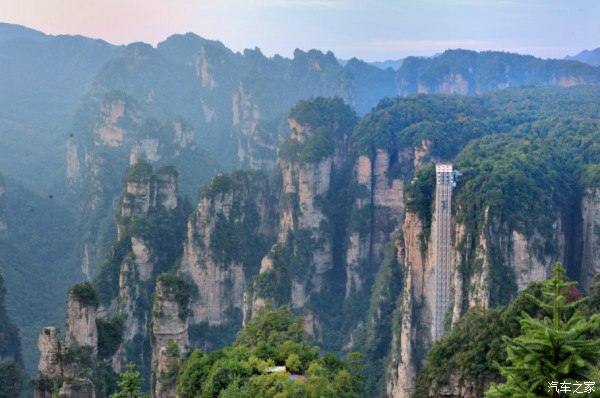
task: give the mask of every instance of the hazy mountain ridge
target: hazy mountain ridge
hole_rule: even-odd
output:
[[[572,60],[577,61],[588,64],[592,66],[596,66],[596,67],[600,66],[600,48],[597,48],[593,50],[584,50],[577,54],[573,56],[569,56],[565,57],[565,60]]]

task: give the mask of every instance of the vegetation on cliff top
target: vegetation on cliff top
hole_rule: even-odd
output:
[[[98,295],[96,291],[90,282],[86,281],[73,286],[69,289],[69,293],[77,300],[83,304],[95,307],[98,307],[100,303]]]
[[[291,161],[297,161],[301,163],[311,163],[318,162],[333,154],[336,141],[347,139],[355,126],[357,118],[353,110],[339,98],[328,98],[318,97],[314,99],[300,101],[290,112],[289,118],[299,124],[305,131],[296,133],[304,136],[303,141],[292,139],[288,139],[282,146],[279,152],[280,159]]]
[[[183,398],[210,398],[225,397],[234,398],[310,397],[314,396],[343,398],[358,397],[362,391],[361,365],[354,356],[346,363],[331,354],[321,357],[319,348],[309,343],[303,330],[302,322],[284,306],[274,311],[263,311],[240,332],[236,341],[233,345],[209,354],[196,349],[183,365],[177,384],[177,395]],[[275,366],[285,366],[287,370],[280,372],[268,371]],[[301,376],[290,376],[297,373]]]
[[[600,341],[596,335],[600,327],[600,314],[595,314],[587,318],[582,315],[581,310],[587,299],[574,299],[566,296],[576,283],[566,281],[566,272],[559,263],[554,265],[552,278],[541,283],[541,298],[528,296],[538,308],[550,314],[541,319],[524,313],[518,318],[521,331],[516,338],[505,338],[508,365],[499,367],[500,373],[507,380],[501,384],[492,384],[485,396],[491,398],[533,396],[558,398],[564,392],[574,392],[577,384],[585,390],[584,384],[597,382],[600,375],[598,370],[600,363]],[[565,382],[573,386],[573,390],[564,391]],[[554,381],[556,388],[552,387]]]

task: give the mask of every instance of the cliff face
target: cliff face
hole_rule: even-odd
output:
[[[190,125],[178,117],[160,122],[149,117],[141,104],[133,98],[119,92],[111,92],[100,95],[98,100],[90,98],[81,109],[67,142],[67,177],[73,192],[82,194],[81,211],[83,218],[89,220],[83,231],[81,270],[89,277],[95,273],[95,268],[99,258],[98,253],[107,249],[108,243],[112,238],[112,229],[105,227],[111,224],[112,203],[119,195],[119,181],[127,164],[135,164],[138,159],[144,159],[150,162],[185,162],[197,165],[202,162],[198,157],[195,141],[195,134]],[[171,190],[172,182],[164,181],[164,189]],[[176,205],[172,196],[167,206],[172,208]],[[132,185],[129,189],[144,189]],[[99,234],[98,230],[101,224],[105,225]],[[192,173],[186,168],[186,179],[190,178],[187,173]]]
[[[343,123],[353,123],[352,113],[342,114],[349,119],[332,120],[319,124],[311,123],[307,115],[321,108],[342,106],[341,102],[332,101],[328,103],[305,103],[304,114],[297,109],[297,119],[292,111],[289,122],[291,128],[290,137],[282,149],[279,164],[282,180],[280,213],[279,217],[277,242],[261,262],[260,276],[255,282],[253,288],[253,297],[254,311],[269,298],[277,304],[287,304],[300,312],[310,300],[312,295],[323,291],[326,285],[327,273],[331,271],[334,265],[331,227],[333,222],[331,210],[327,204],[331,195],[336,174],[347,164],[347,145],[349,133]],[[319,319],[312,313],[306,317],[312,322],[307,322],[307,329],[318,328]]]
[[[201,193],[198,206],[189,219],[183,255],[178,273],[191,279],[199,292],[192,298],[190,322],[197,327],[226,327],[236,331],[241,325],[245,290],[249,282],[257,273],[261,257],[276,238],[276,198],[272,195],[268,179],[260,172],[241,171],[228,175],[216,176]],[[207,336],[195,335],[194,339],[205,339]],[[206,345],[215,343],[203,340]]]
[[[435,93],[469,95],[483,93],[488,91],[531,84],[567,87],[579,84],[589,84],[598,85],[600,81],[596,71],[586,67],[579,71],[569,70],[569,65],[563,61],[549,62],[529,56],[496,52],[484,52],[480,53],[464,50],[448,50],[439,56],[430,59],[411,57],[406,58],[397,73],[398,91],[401,95],[408,95],[416,92],[421,93]],[[544,73],[535,70],[535,66],[544,67]]]
[[[557,261],[565,261],[565,233],[561,226],[561,219],[558,213],[551,233],[543,235],[535,231],[528,236],[502,225],[486,210],[480,235],[461,224],[453,226],[452,245],[456,249],[451,266],[449,283],[452,294],[444,327],[447,331],[469,307],[487,308],[491,305],[506,303],[529,284],[546,278],[552,264]],[[436,298],[435,273],[435,233],[437,226],[436,213],[432,215],[430,235],[423,237],[423,220],[411,212],[407,212],[403,224],[403,240],[400,252],[404,252],[403,267],[404,282],[401,296],[398,300],[398,316],[395,321],[398,334],[392,337],[391,354],[387,369],[386,384],[387,396],[397,398],[410,397],[414,391],[417,372],[424,364],[426,352],[433,342],[433,316]],[[435,393],[441,396],[470,397],[473,391],[468,382],[462,387],[451,383],[462,376],[454,374],[448,384]],[[555,249],[549,253],[541,252],[539,248],[550,246]],[[423,245],[423,238],[427,239],[427,244]],[[460,263],[463,271],[458,268]]]
[[[588,291],[593,284],[594,276],[600,273],[600,190],[596,188],[586,188],[582,200],[582,210],[583,248],[581,270],[580,278],[582,287]]]
[[[188,325],[189,303],[189,287],[184,281],[173,276],[165,274],[158,278],[153,300],[152,345],[152,373],[154,381],[153,386],[153,397],[160,398],[168,398],[175,397],[176,380],[182,361],[189,349]]]
[[[84,283],[72,287],[69,293],[67,306],[68,310],[66,335],[63,342],[59,341],[58,330],[54,327],[46,327],[41,331],[38,341],[38,347],[40,354],[37,376],[35,380],[34,398],[50,398],[57,394],[62,397],[75,398],[95,398],[95,392],[94,385],[90,379],[90,373],[95,362],[98,349],[98,331],[96,323],[96,316],[98,303],[97,295],[89,283]]]
[[[388,397],[409,397],[414,390],[414,381],[420,365],[418,358],[424,353],[423,349],[431,344],[432,340],[431,332],[434,306],[435,292],[432,288],[433,278],[433,270],[428,253],[423,251],[421,242],[423,231],[423,224],[417,215],[410,212],[406,214],[403,226],[403,240],[399,253],[404,253],[404,257],[400,263],[404,265],[403,273],[404,277],[403,292],[400,301],[400,317],[396,321],[399,325],[400,333],[392,337],[391,356],[387,371],[386,389]]]
[[[115,371],[119,372],[124,364],[133,361],[140,366],[144,373],[149,372],[151,359],[150,344],[151,299],[156,278],[159,274],[168,271],[177,257],[181,255],[180,246],[182,241],[187,210],[182,204],[177,191],[177,171],[171,166],[163,166],[154,171],[151,165],[142,159],[127,169],[123,184],[123,193],[120,198],[117,219],[118,239],[109,251],[108,259],[103,265],[95,282],[102,301],[99,316],[106,320],[117,316],[124,320],[122,335],[119,346],[111,355],[111,362]]]
[[[354,167],[354,183],[359,191],[353,205],[354,223],[351,227],[349,237],[349,243],[346,253],[346,298],[350,297],[353,293],[362,291],[367,279],[375,273],[384,256],[384,249],[393,232],[404,216],[403,181],[399,176],[395,178],[390,176],[392,169],[404,159],[393,154],[394,159],[391,158],[389,151],[382,149],[376,149],[374,160],[364,155],[359,156]]]
[[[96,324],[97,306],[86,302],[71,292],[68,297],[67,310],[67,331],[65,339],[65,345],[68,346],[76,344],[82,346],[91,346],[96,352],[98,341],[97,328]]]

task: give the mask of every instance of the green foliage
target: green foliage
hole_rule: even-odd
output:
[[[80,377],[85,377],[95,368],[94,347],[88,346],[82,346],[72,342],[62,353],[62,363],[73,367],[78,370]]]
[[[0,362],[0,398],[12,398],[19,397],[21,392],[23,380],[22,379],[22,371],[20,365],[10,359],[6,359]]]
[[[373,396],[385,396],[385,371],[387,363],[387,357],[390,351],[395,332],[393,325],[396,319],[393,315],[403,296],[403,277],[401,267],[397,260],[399,254],[396,247],[402,240],[402,235],[392,236],[392,239],[386,247],[384,260],[379,269],[373,287],[368,310],[367,322],[359,327],[354,336],[357,342],[354,347],[360,347],[360,351],[364,356],[364,372],[366,383],[366,390]]]
[[[336,141],[350,135],[357,119],[355,113],[339,98],[328,98],[319,97],[309,100],[299,101],[291,111],[289,118],[295,121],[306,129],[302,134],[307,137],[302,141],[290,139],[283,144],[279,153],[281,159],[303,163],[318,162],[333,154]]]
[[[139,159],[136,163],[128,167],[126,171],[123,180],[125,182],[136,182],[140,183],[145,182],[149,182],[153,175],[153,169],[149,162],[144,159]]]
[[[360,364],[353,358],[351,366],[330,354],[324,357],[320,357],[318,348],[310,345],[303,332],[302,322],[284,306],[275,311],[262,311],[241,331],[234,345],[209,354],[196,349],[183,365],[177,384],[177,395],[183,398],[238,397],[311,397],[316,395],[327,397],[358,397],[361,392]],[[291,380],[288,372],[269,373],[266,369],[275,365],[286,365],[293,371],[303,372],[307,380]]]
[[[107,363],[99,363],[94,370],[92,376],[92,381],[94,385],[96,396],[99,398],[104,397],[108,397],[116,391],[117,384],[119,377],[114,371],[111,365]]]
[[[343,133],[351,131],[356,122],[356,115],[349,106],[345,104],[341,98],[337,97],[329,98],[321,97],[317,97],[309,100],[301,100],[290,110],[289,118],[294,120],[301,125],[307,126],[313,130],[323,126],[335,127],[336,131]]]
[[[600,363],[600,340],[591,337],[600,326],[600,314],[595,314],[586,319],[580,311],[585,299],[567,301],[568,289],[577,283],[565,281],[566,274],[559,262],[553,266],[553,277],[541,284],[542,298],[528,297],[540,308],[551,315],[539,319],[523,313],[519,320],[522,334],[513,338],[505,337],[509,365],[498,367],[506,382],[502,384],[493,384],[485,397],[555,397],[562,396],[556,390],[552,391],[548,386],[553,380],[559,384],[565,381],[570,383],[591,381],[596,382],[599,376],[598,367]]]
[[[108,320],[97,318],[96,322],[98,333],[98,359],[108,359],[116,352],[122,341],[125,323],[123,317],[119,316],[116,316]]]
[[[260,273],[253,278],[253,290],[257,296],[272,299],[278,302],[285,302],[291,293],[291,286],[292,284],[289,266],[286,259],[285,249],[278,243],[268,255],[273,260],[273,269]]]
[[[523,318],[542,324],[553,318],[553,306],[549,307],[548,286],[553,283],[552,279],[544,282],[531,283],[508,307],[488,310],[472,309],[464,315],[442,339],[431,347],[427,355],[427,365],[420,371],[416,383],[417,389],[414,398],[424,398],[448,385],[452,376],[454,384],[458,378],[459,384],[472,386],[476,395],[480,396],[487,390],[492,382],[502,381],[498,366],[503,369],[511,367],[507,349],[513,340],[521,341],[523,333]],[[590,315],[596,313],[592,299],[586,304],[580,300],[581,294],[572,287],[572,283],[561,281],[564,286],[559,288],[559,300],[564,302],[564,309],[561,322],[566,326],[569,320],[574,327],[575,316],[579,310]],[[597,324],[579,337],[583,339],[596,338],[599,329]],[[543,384],[544,392],[541,396],[547,396],[547,381],[553,381],[547,373]],[[537,369],[537,365],[531,364],[527,366],[527,374],[533,376],[532,370]],[[532,345],[525,344],[531,354],[538,347],[536,343]],[[552,355],[552,350],[540,349],[547,355]],[[563,336],[576,333],[563,331]],[[564,381],[563,376],[555,381]]]
[[[90,282],[86,281],[73,286],[69,289],[69,293],[74,296],[77,300],[85,305],[92,306],[97,308],[100,303],[98,295],[96,291]]]
[[[432,163],[419,169],[411,182],[405,186],[406,210],[414,213],[418,215],[423,224],[423,228],[420,238],[422,251],[424,252],[426,248],[426,243],[430,233],[432,220],[433,206],[435,194],[436,178],[435,165]]]
[[[189,281],[179,276],[171,274],[163,273],[157,277],[156,281],[157,287],[161,286],[165,295],[170,299],[174,299],[178,303],[179,309],[179,316],[181,320],[185,320],[189,313],[189,304],[192,292],[192,283]],[[155,293],[154,301],[156,302],[157,298]]]
[[[151,397],[150,393],[146,393],[142,392],[141,388],[144,382],[143,378],[140,373],[141,372],[135,370],[135,366],[133,363],[129,363],[126,371],[120,374],[120,381],[117,383],[119,391],[112,394],[109,398],[149,398]]]

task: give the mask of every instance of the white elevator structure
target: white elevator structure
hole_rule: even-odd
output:
[[[452,220],[451,215],[452,201],[452,191],[455,185],[455,177],[458,173],[454,171],[451,164],[440,164],[436,166],[436,191],[435,202],[434,249],[434,270],[435,292],[435,305],[433,317],[433,337],[434,341],[438,341],[444,333],[444,320],[449,309],[451,290],[451,281],[454,258],[454,248],[452,236]]]

